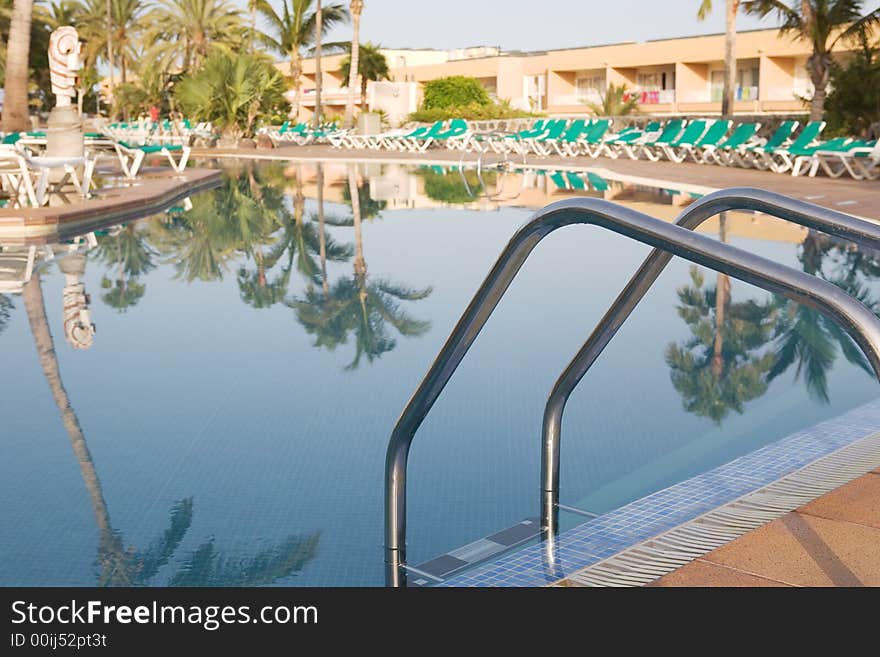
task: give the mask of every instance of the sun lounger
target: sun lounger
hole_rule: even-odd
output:
[[[132,179],[136,177],[146,156],[152,154],[159,154],[165,157],[175,172],[182,173],[185,168],[191,150],[189,146],[183,145],[132,145],[125,142],[116,142],[114,146],[123,172],[126,178]],[[179,158],[175,160],[173,153],[179,153]]]
[[[637,142],[633,144],[622,144],[621,147],[624,153],[633,160],[639,159],[641,155],[646,154],[652,149],[673,142],[681,133],[685,125],[685,121],[680,119],[674,119],[667,122],[659,134],[654,135],[642,142]]]
[[[658,161],[664,157],[672,161],[678,162],[683,161],[684,157],[679,154],[692,147],[701,139],[707,128],[707,121],[699,119],[690,122],[680,136],[676,139],[670,142],[657,144],[644,150],[645,156],[652,161]]]
[[[716,145],[706,145],[701,148],[701,162],[706,163],[713,162],[720,165],[727,165],[731,164],[731,154],[750,143],[756,136],[761,124],[759,123],[741,123],[727,139]]]
[[[872,143],[868,142],[851,144],[847,150],[829,151],[818,148],[811,158],[810,176],[815,176],[819,169],[832,178],[837,178],[847,174],[857,180],[875,180],[880,179],[880,139]]]
[[[761,168],[759,164],[763,159],[764,153],[771,153],[777,149],[782,147],[790,140],[791,136],[799,126],[799,121],[787,120],[780,124],[768,140],[757,143],[749,143],[731,150],[726,158],[728,164],[744,167],[752,167]]]

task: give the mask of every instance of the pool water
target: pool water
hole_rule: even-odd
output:
[[[226,162],[222,186],[188,199],[162,214],[53,246],[54,258],[38,244],[36,274],[27,282],[9,263],[28,249],[27,240],[0,240],[0,342],[4,375],[0,388],[3,455],[0,465],[0,585],[382,585],[383,471],[386,440],[403,407],[507,240],[537,207],[571,195],[602,196],[669,220],[700,190],[654,188],[599,176],[572,178],[552,172],[482,173],[385,165]],[[675,259],[572,396],[564,421],[561,502],[601,514],[876,398],[878,389],[850,344],[824,317],[733,280],[722,325],[715,322],[717,274]],[[540,414],[554,380],[650,249],[601,229],[575,226],[550,235],[530,258],[416,436],[409,469],[409,560],[416,564],[539,513]],[[879,292],[880,258],[767,217],[731,212],[722,225],[727,242],[846,286],[873,304]],[[718,236],[722,223],[714,219],[701,230]]]

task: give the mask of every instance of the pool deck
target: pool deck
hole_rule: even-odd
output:
[[[578,157],[572,158],[531,156],[526,158],[527,166],[564,170],[568,169],[601,168],[622,175],[688,185],[700,185],[716,189],[745,186],[763,188],[862,217],[880,220],[880,181],[858,181],[846,178],[832,179],[825,177],[794,177],[789,174],[777,174],[766,171],[690,163],[653,162],[641,160]],[[191,157],[238,157],[310,161],[319,160],[327,161],[340,160],[360,162],[392,162],[420,164],[459,165],[463,153],[442,148],[433,148],[424,153],[404,153],[388,151],[338,149],[327,145],[292,146],[273,149],[194,149]],[[484,160],[484,164],[500,161],[501,157],[494,154]],[[464,162],[476,162],[478,154],[467,153]],[[518,165],[519,161],[511,157],[511,162]]]
[[[653,582],[649,586],[676,587],[880,586],[880,468],[869,473],[783,516],[728,543]]]
[[[188,167],[182,174],[175,173],[170,167],[148,167],[133,181],[125,181],[114,171],[96,173],[97,179],[107,175],[106,186],[92,190],[92,198],[84,200],[75,195],[69,195],[66,203],[35,208],[30,207],[22,208],[0,209],[0,236],[6,244],[41,244],[59,240],[104,226],[159,212],[191,194],[220,184],[221,171]]]

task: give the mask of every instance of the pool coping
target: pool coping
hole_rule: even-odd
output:
[[[190,168],[181,173],[175,172],[169,167],[158,169],[150,169],[137,179],[116,187],[101,188],[90,192],[94,198],[56,207],[50,206],[34,208],[0,209],[0,239],[12,244],[17,244],[16,240],[23,240],[22,245],[41,244],[49,241],[63,239],[107,225],[121,223],[158,213],[186,197],[221,185],[222,171],[215,169]]]
[[[578,585],[643,585],[756,527],[762,525],[880,466],[880,398],[805,430],[799,431],[711,470],[651,494],[559,534],[553,539],[539,542],[453,576],[436,586],[452,587],[510,586],[514,587],[558,585],[571,577]]]

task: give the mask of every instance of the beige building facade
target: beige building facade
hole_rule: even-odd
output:
[[[709,35],[525,53],[507,52],[488,46],[447,51],[429,50],[382,49],[389,63],[391,88],[386,84],[382,93],[366,102],[369,109],[381,109],[390,92],[397,101],[393,115],[402,115],[418,106],[420,86],[429,80],[452,75],[476,77],[495,98],[509,100],[514,107],[556,115],[589,115],[588,102],[599,102],[608,84],[625,84],[638,100],[640,112],[652,114],[720,113],[723,78],[724,34]],[[737,38],[736,113],[748,114],[801,112],[813,89],[807,71],[810,43],[780,34],[776,29],[739,32]],[[327,114],[342,112],[348,95],[339,71],[344,55],[321,58],[324,80],[322,100]],[[315,59],[305,59],[300,118],[308,118],[314,111]],[[838,58],[845,58],[851,46],[839,42],[833,54]],[[280,71],[287,73],[287,63],[278,63]]]

